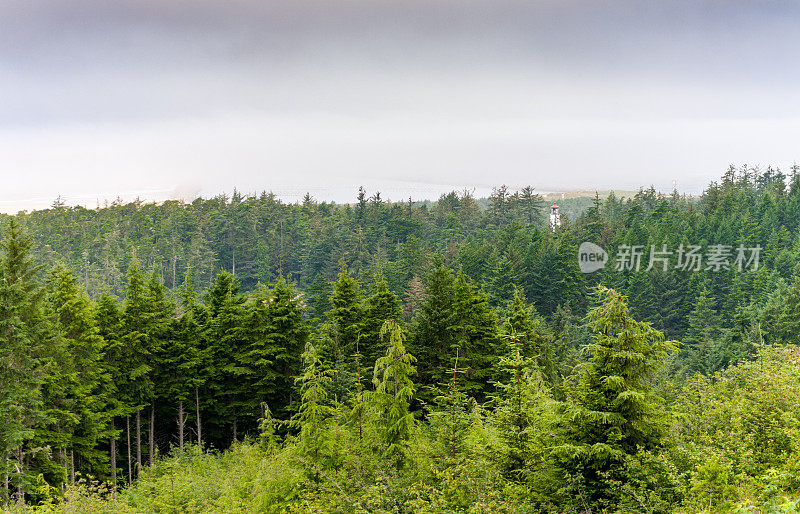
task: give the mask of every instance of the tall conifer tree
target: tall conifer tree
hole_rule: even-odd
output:
[[[598,305],[589,312],[588,320],[596,339],[586,348],[590,359],[579,366],[573,380],[567,385],[567,400],[564,404],[560,423],[565,443],[555,448],[554,453],[569,483],[582,480],[589,501],[597,507],[609,507],[617,504],[619,491],[608,487],[609,480],[625,480],[625,464],[628,458],[640,451],[654,450],[662,443],[666,426],[666,418],[661,406],[661,400],[650,387],[651,376],[662,367],[664,357],[675,348],[675,341],[665,341],[662,334],[654,329],[649,323],[636,321],[630,316],[625,297],[614,291],[601,286],[596,290]]]

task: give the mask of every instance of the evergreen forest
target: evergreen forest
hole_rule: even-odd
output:
[[[550,224],[550,207],[534,189],[498,186],[487,200],[457,190],[431,202],[391,202],[360,188],[353,204],[322,203],[309,196],[288,204],[269,193],[156,203],[117,201],[91,210],[56,200],[49,209],[3,216],[0,257],[0,510],[11,512],[364,512],[384,513],[507,512],[796,512],[800,507],[800,177],[800,169],[731,167],[696,197],[641,188],[635,195],[566,199],[567,215]],[[578,247],[589,241],[608,251],[608,264],[592,274],[581,272]],[[689,247],[707,251],[695,267],[680,261]],[[641,267],[630,260],[632,248],[642,249]],[[749,248],[746,265],[737,261],[738,248]]]

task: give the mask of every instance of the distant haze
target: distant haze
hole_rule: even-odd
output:
[[[0,0],[0,171],[0,210],[43,207],[61,194],[68,203],[93,206],[116,197],[157,200],[212,195],[237,188],[245,193],[272,190],[292,202],[307,191],[320,200],[353,201],[359,185],[393,200],[435,198],[446,190],[468,188],[481,197],[503,182],[513,188],[529,184],[541,191],[655,188],[698,193],[731,164],[789,166],[800,157],[800,3],[747,0],[640,1],[500,0],[294,0],[282,2],[257,0]]]

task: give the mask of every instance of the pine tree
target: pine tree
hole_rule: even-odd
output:
[[[401,326],[394,320],[386,320],[380,332],[381,338],[388,338],[389,347],[385,356],[378,359],[375,364],[374,377],[375,392],[373,399],[377,413],[378,430],[384,447],[384,456],[389,459],[398,467],[402,467],[405,459],[414,424],[414,416],[409,407],[415,391],[415,387],[411,377],[417,372],[413,364],[417,360],[406,351],[404,344],[405,334]]]
[[[131,484],[133,477],[133,452],[131,444],[130,421],[130,416],[136,409],[126,391],[125,387],[129,379],[128,371],[125,367],[125,354],[122,344],[123,323],[122,314],[115,300],[105,291],[98,301],[95,313],[97,327],[105,345],[104,364],[115,387],[116,393],[112,398],[115,413],[117,417],[125,416],[125,423],[126,431],[123,437],[126,442],[125,449],[126,455],[124,460],[126,464],[124,468],[128,484]],[[110,444],[113,450],[112,455],[112,461],[116,456],[116,439],[112,436]],[[112,482],[116,485],[116,476]],[[112,429],[115,425],[112,418]],[[112,466],[112,476],[114,471]]]
[[[533,359],[541,373],[545,381],[551,385],[555,385],[557,376],[555,358],[553,347],[553,335],[544,319],[537,313],[534,307],[526,304],[524,293],[515,287],[513,299],[508,306],[505,320],[502,327],[502,338],[508,338],[512,334],[519,341],[521,356]]]
[[[518,279],[512,265],[507,256],[503,255],[496,258],[489,276],[491,277],[488,287],[492,306],[496,307],[505,305],[512,300]]]
[[[238,358],[242,367],[248,369],[248,380],[252,382],[251,398],[259,405],[265,402],[273,413],[286,414],[290,412],[292,403],[293,379],[300,371],[301,355],[309,334],[303,315],[304,311],[302,297],[282,276],[271,290],[263,287],[256,291],[248,305],[244,320],[246,345],[245,350]]]
[[[178,368],[186,378],[186,385],[193,392],[196,440],[199,446],[203,445],[201,400],[200,392],[213,379],[212,346],[208,344],[209,311],[204,304],[197,302],[195,297],[193,275],[188,271],[181,292],[181,296],[184,312],[179,324],[178,335],[183,351]]]
[[[630,299],[631,309],[638,318],[652,323],[656,321],[657,309],[657,300],[649,273],[644,271],[640,271],[632,274],[629,278],[629,284],[627,290],[630,291]]]
[[[575,255],[576,244],[572,234],[566,227],[562,226],[562,230],[546,241],[544,249],[539,252],[538,257],[533,264],[532,275],[525,290],[527,297],[535,304],[542,314],[549,315],[553,313],[559,305],[569,305],[574,312],[582,312],[585,307],[586,288],[585,279],[579,268]]]
[[[126,402],[133,406],[136,418],[136,459],[137,471],[142,465],[141,434],[141,412],[148,407],[150,434],[148,444],[150,462],[154,457],[154,419],[156,395],[157,368],[161,363],[164,341],[167,337],[171,315],[171,305],[166,299],[162,284],[155,272],[146,284],[135,262],[129,268],[125,303],[122,319],[122,332],[120,344],[120,364],[126,375],[123,379],[120,389],[126,391]]]
[[[34,435],[34,427],[41,418],[40,412],[41,404],[40,389],[45,376],[47,350],[45,346],[47,330],[42,324],[41,300],[43,291],[40,284],[34,278],[40,268],[34,264],[31,254],[32,240],[24,234],[15,218],[10,218],[1,244],[3,251],[0,261],[0,417],[3,421],[0,425],[0,467],[3,477],[3,503],[8,506],[12,486],[16,487],[17,499],[24,500],[26,486],[24,475],[27,469],[25,462],[24,446]]]
[[[300,373],[302,365],[302,354],[309,337],[309,329],[304,318],[305,308],[302,294],[296,291],[290,282],[281,277],[272,289],[268,314],[272,329],[272,341],[278,350],[274,357],[275,368],[278,375],[273,390],[273,397],[267,400],[277,406],[275,412],[284,413],[292,412],[296,408],[293,390],[293,378]]]
[[[242,383],[240,388],[243,404],[242,415],[263,417],[262,406],[273,393],[278,375],[273,358],[280,349],[273,340],[274,336],[269,311],[272,298],[269,288],[263,284],[259,285],[245,304],[241,316],[241,325],[238,336],[241,346],[241,352],[231,355],[240,370],[239,379]],[[270,408],[278,408],[273,402]]]
[[[321,463],[329,463],[333,456],[335,449],[334,441],[329,437],[328,431],[334,409],[327,404],[328,397],[326,390],[332,371],[324,369],[315,347],[308,341],[303,354],[303,372],[295,381],[300,385],[301,403],[298,412],[292,420],[294,425],[300,428],[300,441],[299,450],[305,455],[311,458],[314,465]]]
[[[581,217],[580,224],[582,233],[580,238],[584,241],[594,242],[603,246],[603,237],[604,233],[607,229],[607,225],[603,217],[602,201],[600,200],[599,193],[595,191],[595,196],[592,204]]]
[[[239,293],[239,283],[230,273],[224,272],[218,274],[212,287],[206,292],[206,302],[208,306],[209,314],[204,331],[207,335],[209,371],[209,379],[206,384],[209,395],[213,400],[211,404],[213,416],[208,417],[207,425],[216,429],[216,437],[226,444],[238,438],[238,421],[241,416],[249,413],[250,406],[246,395],[247,385],[243,379],[250,373],[236,358],[244,353],[242,322],[244,298]]]
[[[332,308],[328,311],[327,316],[331,323],[332,331],[331,337],[335,346],[330,357],[334,359],[340,358],[348,361],[354,355],[356,344],[359,339],[362,327],[363,308],[361,304],[360,287],[358,281],[349,274],[346,266],[342,266],[339,276],[329,300]]]
[[[541,195],[537,194],[532,186],[526,186],[520,190],[518,202],[518,209],[522,216],[523,222],[530,224],[534,224],[541,227],[544,223],[544,202]]]
[[[511,196],[506,185],[501,186],[493,189],[492,193],[489,199],[490,204],[489,211],[489,216],[492,222],[493,223],[498,226],[502,226],[509,221],[509,213],[511,202]]]
[[[663,335],[644,322],[639,322],[630,317],[625,297],[614,291],[600,286],[596,292],[599,305],[588,313],[589,323],[595,334],[595,341],[586,347],[590,359],[578,366],[573,380],[567,386],[567,400],[563,405],[560,424],[565,443],[554,449],[554,454],[563,472],[569,488],[574,481],[582,482],[588,501],[598,507],[609,507],[616,504],[618,491],[607,487],[608,480],[625,480],[624,471],[626,459],[642,450],[646,451],[656,448],[662,441],[665,429],[665,420],[660,398],[651,390],[649,379],[662,366],[664,357],[675,348],[675,342],[664,340]]]
[[[498,333],[496,316],[489,306],[485,295],[469,282],[465,274],[461,272],[456,277],[453,287],[453,319],[447,329],[452,335],[454,348],[459,347],[462,365],[466,369],[464,387],[466,393],[481,402],[493,388],[498,352]],[[443,380],[452,364],[451,352],[442,347],[440,359],[445,361],[446,365],[437,369],[433,375],[435,383]]]
[[[364,305],[362,328],[359,340],[359,348],[364,363],[373,363],[380,356],[385,354],[386,348],[380,336],[380,332],[386,320],[393,319],[400,319],[402,312],[398,298],[388,287],[382,275],[378,275],[375,279],[372,294],[365,300]]]
[[[775,327],[771,327],[771,332],[775,334],[775,342],[786,343],[796,343],[800,342],[800,275],[797,275],[785,294]]]
[[[307,291],[307,295],[308,313],[311,318],[317,318],[321,319],[330,308],[330,303],[329,299],[331,292],[331,285],[322,274],[317,274]]]
[[[47,284],[47,299],[57,327],[57,338],[61,343],[60,353],[49,375],[45,390],[44,405],[50,421],[46,426],[37,431],[37,444],[53,448],[60,457],[60,467],[64,468],[61,476],[47,481],[52,484],[59,484],[72,464],[77,462],[84,471],[103,476],[107,474],[106,464],[110,458],[98,446],[100,442],[116,438],[117,433],[112,424],[112,418],[120,412],[114,399],[117,393],[113,383],[110,370],[105,361],[106,344],[99,331],[93,305],[71,271],[62,266],[58,266],[49,273]],[[74,468],[69,470],[69,475],[74,477]],[[69,467],[66,457],[69,453]]]
[[[210,365],[208,351],[204,343],[204,328],[207,323],[207,311],[204,306],[196,301],[192,272],[188,270],[179,292],[182,315],[173,321],[171,332],[172,336],[167,341],[163,353],[164,376],[162,380],[162,389],[165,393],[165,399],[176,408],[176,419],[178,447],[182,450],[186,442],[186,428],[189,411],[194,411],[196,440],[200,445],[202,436],[199,390],[205,385],[207,369]]]
[[[686,373],[691,374],[698,372],[709,376],[719,369],[721,363],[720,346],[724,334],[721,326],[721,322],[714,306],[715,302],[706,288],[701,294],[688,318],[688,328],[683,339],[685,355],[683,359],[686,363]]]
[[[410,327],[410,350],[419,360],[419,382],[426,384],[435,384],[440,382],[450,368],[449,355],[455,347],[455,335],[450,328],[456,323],[454,305],[454,278],[452,272],[446,268],[441,260],[436,260],[427,278],[424,298],[417,314]],[[425,397],[425,391],[421,391]]]
[[[148,432],[148,463],[152,466],[154,462],[156,450],[155,433],[156,429],[156,414],[158,403],[166,401],[172,403],[174,398],[168,394],[169,384],[174,378],[163,365],[169,359],[170,349],[175,343],[174,323],[175,306],[167,295],[167,291],[159,274],[153,270],[147,284],[147,315],[150,362],[153,379],[153,394],[150,402]]]
[[[465,369],[459,367],[458,356],[458,347],[456,353],[449,381],[434,387],[436,394],[432,404],[428,406],[427,420],[435,439],[436,447],[435,458],[445,458],[442,464],[451,465],[461,457],[466,451],[466,437],[476,418],[477,403],[464,393],[462,384]]]
[[[503,371],[501,381],[497,383],[498,392],[494,394],[493,402],[495,407],[490,416],[490,420],[498,435],[498,443],[490,449],[501,471],[506,477],[519,483],[528,483],[531,477],[546,460],[543,450],[549,444],[544,435],[551,431],[553,404],[539,370],[534,359],[523,355],[524,341],[514,329],[510,328],[502,337],[507,343],[507,353],[500,358],[500,365]]]
[[[408,322],[415,318],[425,297],[425,289],[421,279],[420,279],[418,275],[414,275],[408,284],[405,290],[404,299],[403,312],[405,321]]]

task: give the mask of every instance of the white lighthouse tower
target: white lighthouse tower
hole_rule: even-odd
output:
[[[558,205],[554,202],[551,207],[550,220],[550,227],[552,231],[555,231],[557,226],[558,228],[561,224],[559,213],[559,209]]]

